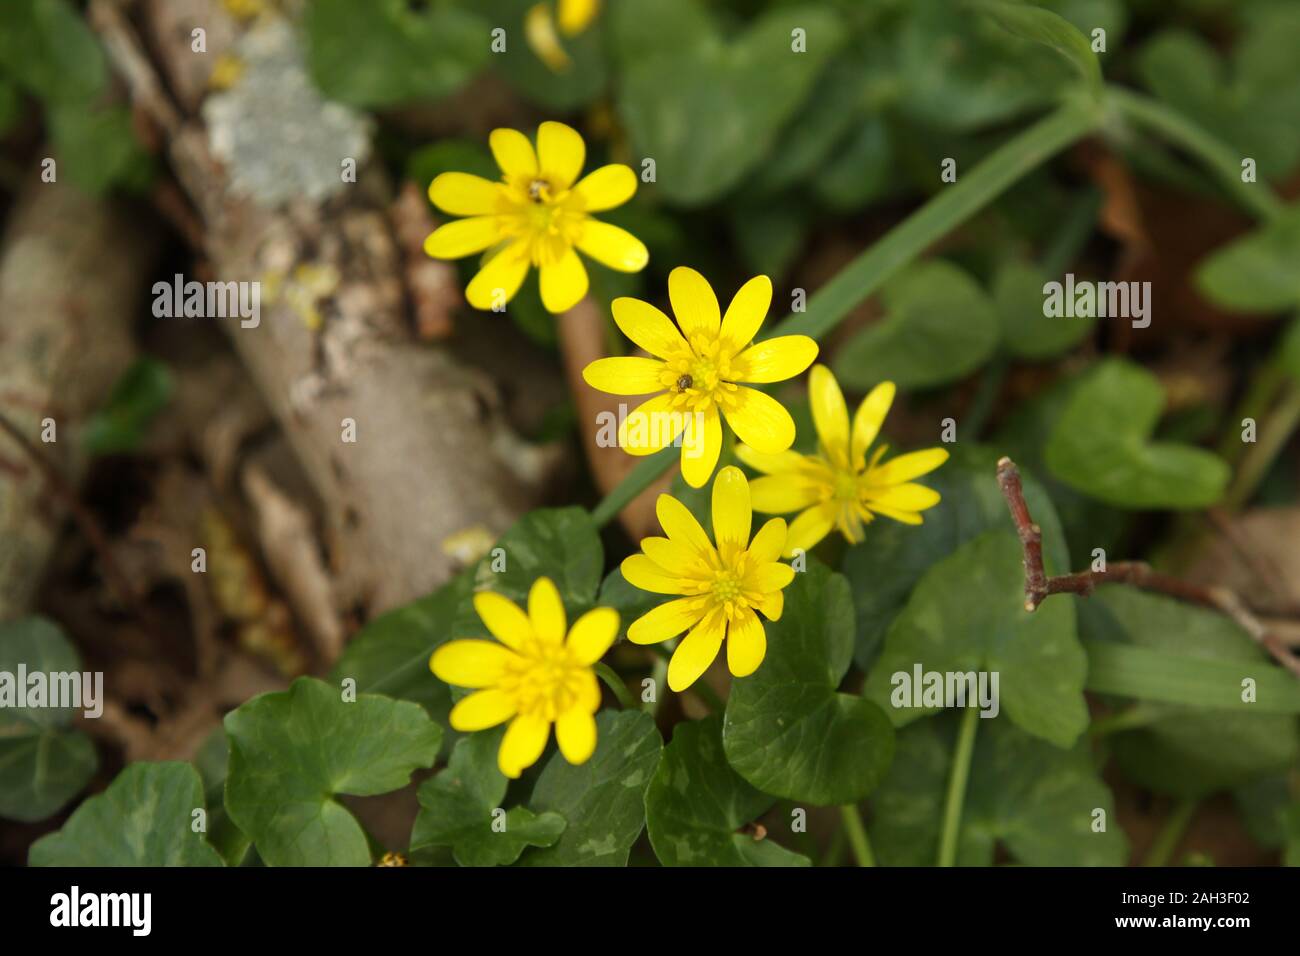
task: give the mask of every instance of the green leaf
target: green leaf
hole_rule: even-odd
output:
[[[889,128],[883,117],[876,115],[862,118],[853,132],[836,153],[810,180],[809,185],[814,196],[824,205],[836,212],[852,212],[887,194],[894,187],[894,172],[892,143]]]
[[[666,866],[809,866],[810,860],[767,839],[756,839],[752,834],[737,831],[770,809],[775,800],[752,787],[729,767],[723,754],[720,717],[714,716],[702,720],[678,723],[645,797],[648,836],[657,857]]]
[[[941,504],[926,512],[922,526],[908,526],[884,518],[874,522],[865,542],[846,551],[842,570],[852,585],[857,617],[856,661],[862,670],[869,671],[891,624],[925,571],[986,530],[1012,528],[1011,519],[996,479],[997,453],[991,449],[958,444],[950,461],[920,481],[941,494]],[[1050,574],[1068,571],[1069,558],[1060,524],[1050,498],[1030,473],[1021,471],[1026,502],[1043,532],[1044,561]]]
[[[1300,203],[1287,208],[1284,215],[1215,251],[1197,269],[1195,280],[1198,287],[1213,302],[1226,307],[1251,312],[1279,312],[1300,306],[1300,276],[1295,267],[1300,258]]]
[[[1123,866],[1128,858],[1127,840],[1116,818],[1112,794],[1096,773],[1086,739],[1065,751],[1019,731],[1008,719],[979,719],[973,759],[962,811],[957,860],[960,866],[992,866],[999,841],[1017,862],[1037,866]],[[937,855],[956,730],[956,715],[916,723],[899,733],[897,754],[889,773],[873,800],[872,843],[882,864],[893,866],[933,865]],[[1094,810],[1105,812],[1105,831],[1094,832]]]
[[[0,5],[0,68],[30,92],[51,104],[68,104],[85,105],[100,95],[108,81],[104,55],[93,34],[76,8],[66,0],[20,0]]]
[[[1166,399],[1158,378],[1138,365],[1122,359],[1105,359],[1084,375],[1073,391],[1048,440],[1045,457],[1048,468],[1063,483],[1094,498],[1122,508],[1190,510],[1211,506],[1221,498],[1230,475],[1228,466],[1218,456],[1201,449],[1180,444],[1150,441]]]
[[[74,707],[18,707],[18,697],[7,699],[10,693],[20,694],[25,690],[16,683],[20,663],[29,675],[40,672],[45,675],[81,673],[81,660],[75,649],[55,624],[43,618],[31,617],[0,625],[0,744],[0,817],[26,822],[40,821],[54,814],[86,786],[98,767],[96,750],[87,735],[70,727],[78,710]]]
[[[566,827],[566,819],[554,812],[536,814],[524,807],[516,807],[501,815],[508,782],[497,766],[497,753],[504,729],[471,734],[461,739],[453,749],[449,766],[422,784],[418,792],[420,808],[411,838],[412,853],[430,846],[450,846],[457,863],[463,866],[498,866],[513,864],[527,846],[549,847],[555,844]]]
[[[151,421],[168,403],[174,390],[173,380],[165,364],[150,358],[141,358],[131,365],[114,386],[105,405],[91,416],[85,427],[83,440],[87,451],[96,455],[135,451],[144,436]]]
[[[328,98],[357,107],[385,106],[444,97],[468,82],[488,61],[491,42],[489,23],[445,0],[434,0],[418,13],[404,0],[379,0],[361,5],[349,0],[314,0],[305,10],[303,21],[307,42],[308,67],[316,84]]]
[[[993,706],[1005,710],[1007,717],[1024,731],[1067,749],[1088,726],[1088,712],[1083,695],[1086,661],[1076,633],[1074,606],[1069,599],[1048,600],[1032,613],[1024,608],[1022,549],[1014,532],[1009,528],[984,532],[929,569],[914,589],[908,603],[889,630],[881,658],[873,668],[862,693],[885,709],[896,726],[903,726],[936,710],[911,705],[923,689],[915,685],[916,672],[998,674],[999,686],[993,689]]]
[[[1293,319],[1284,334],[1282,341],[1279,346],[1279,359],[1283,368],[1290,377],[1300,384],[1300,318]]]
[[[645,820],[644,796],[659,762],[663,746],[653,719],[645,712],[605,711],[597,715],[598,744],[594,755],[581,766],[570,765],[558,751],[550,758],[537,781],[529,804],[536,813],[558,812],[569,824],[553,847],[528,849],[519,860],[521,866],[626,866],[630,848],[639,836]]]
[[[7,133],[21,118],[24,104],[21,93],[15,85],[0,76],[0,135]]]
[[[664,0],[650,18],[635,4],[615,5],[609,10],[616,54],[622,65],[618,107],[638,155],[655,159],[657,181],[653,189],[675,205],[698,205],[721,195],[742,180],[770,152],[780,130],[807,97],[823,67],[845,40],[837,15],[821,6],[787,7],[766,12],[730,43],[722,39],[695,0]],[[792,52],[792,29],[806,30],[807,52]],[[708,128],[709,136],[699,136],[697,131]]]
[[[69,867],[172,866],[222,866],[221,857],[193,827],[195,810],[206,810],[201,780],[193,765],[181,762],[135,763],[125,768],[105,791],[82,802],[61,830],[43,837],[31,846],[28,865]]]
[[[340,690],[314,678],[300,677],[286,691],[260,695],[226,716],[224,724],[230,740],[229,774],[226,786],[226,805],[235,824],[251,837],[261,858],[269,865],[327,865],[366,866],[372,859],[363,829],[349,811],[334,799],[337,795],[370,796],[406,787],[414,769],[432,766],[437,756],[442,732],[418,705],[375,695],[360,695],[352,702],[343,701]]]
[[[93,195],[101,195],[116,185],[135,192],[143,191],[153,178],[154,162],[136,139],[130,111],[124,107],[103,107],[86,104],[59,104],[51,107],[48,116],[52,137],[59,155],[59,163],[70,181]]]
[[[416,150],[408,157],[404,168],[406,176],[425,190],[438,175],[447,172],[463,172],[477,175],[492,181],[500,179],[502,175],[485,143],[476,140],[448,138]]]
[[[833,367],[842,385],[864,390],[890,379],[903,389],[926,388],[957,380],[981,366],[995,351],[999,337],[998,314],[987,294],[966,272],[946,262],[935,260],[914,264],[885,285],[882,294],[886,318],[862,331],[841,350]]]
[[[1218,709],[1207,713],[1202,706],[1169,706],[1153,724],[1116,733],[1107,738],[1116,760],[1128,778],[1143,787],[1180,796],[1199,795],[1236,786],[1286,768],[1295,760],[1300,742],[1296,717],[1270,713],[1244,704],[1232,709]],[[1117,642],[1130,649],[1196,658],[1209,663],[1240,665],[1241,670],[1224,667],[1224,680],[1232,683],[1213,692],[1209,706],[1222,705],[1227,694],[1242,695],[1241,673],[1257,679],[1257,695],[1272,697],[1266,677],[1275,667],[1249,637],[1223,615],[1189,606],[1170,598],[1142,593],[1126,587],[1106,586],[1081,605],[1080,623],[1088,642]],[[1147,673],[1155,697],[1172,698],[1166,691],[1179,672],[1169,674]]]
[[[1012,35],[1046,45],[1064,56],[1082,76],[1094,97],[1100,97],[1103,85],[1100,63],[1089,42],[1073,24],[1054,12],[1028,4],[1000,2],[981,2],[976,6]]]
[[[884,775],[893,753],[893,732],[887,718],[873,702],[837,691],[852,660],[854,627],[852,600],[847,580],[814,560],[785,591],[785,609],[779,621],[766,623],[767,655],[754,675],[733,681],[726,711],[723,738],[727,759],[735,770],[752,785],[769,794],[819,805],[854,803],[872,791]]]
[[[1089,661],[1087,687],[1089,691],[1153,702],[1179,704],[1205,710],[1228,710],[1242,713],[1300,715],[1300,684],[1288,672],[1275,668],[1261,669],[1259,660],[1241,661],[1221,661],[1167,651],[1103,641],[1089,641],[1084,645]],[[1256,683],[1257,699],[1251,702],[1242,701],[1242,681],[1248,678]]]
[[[192,761],[202,780],[205,798],[211,808],[208,821],[208,840],[229,867],[241,865],[249,855],[252,841],[232,820],[224,805],[224,794],[229,762],[229,742],[223,726],[211,732]]]
[[[1030,264],[1015,260],[1007,260],[998,271],[993,286],[993,297],[1001,322],[1001,346],[1009,354],[1020,359],[1039,360],[1054,358],[1067,352],[1091,333],[1097,321],[1095,317],[1075,318],[1064,317],[1052,318],[1044,314],[1044,286],[1048,280],[1040,270]]]

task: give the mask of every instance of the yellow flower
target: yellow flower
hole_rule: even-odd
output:
[[[663,392],[640,405],[620,424],[618,444],[633,455],[649,455],[681,438],[683,476],[690,486],[700,488],[709,480],[722,448],[722,416],[741,440],[773,456],[789,449],[795,437],[794,421],[784,407],[765,393],[738,383],[773,383],[793,377],[808,367],[818,354],[817,342],[804,335],[779,336],[751,345],[772,303],[771,279],[760,275],[742,285],[722,317],[716,296],[706,280],[691,268],[677,267],[669,276],[669,294],[677,325],[655,307],[633,298],[617,298],[612,305],[613,319],[628,338],[656,358],[620,357],[602,359],[589,364],[582,374],[589,385],[615,395],[640,395]]]
[[[660,605],[631,624],[627,638],[637,644],[659,643],[690,629],[671,657],[668,672],[669,687],[680,692],[694,683],[713,662],[725,637],[729,670],[736,678],[751,675],[766,657],[766,635],[757,611],[773,622],[780,619],[783,608],[783,589],[793,580],[794,570],[778,562],[788,533],[784,519],[770,519],[750,541],[752,515],[749,485],[740,469],[730,465],[720,470],[712,488],[712,519],[716,548],[686,506],[668,494],[658,496],[656,513],[667,536],[642,539],[642,553],[627,557],[620,566],[625,580],[644,591],[683,596]]]
[[[586,29],[599,13],[600,0],[558,0],[558,16],[553,19],[551,4],[544,2],[535,4],[528,10],[525,20],[525,35],[529,45],[543,62],[554,72],[564,72],[572,67],[572,61],[561,45],[555,30],[557,20],[561,32],[567,37],[572,37]]]
[[[497,182],[461,172],[442,173],[429,185],[429,199],[446,213],[468,217],[442,225],[425,240],[425,252],[434,258],[455,259],[486,251],[480,270],[467,287],[466,298],[475,309],[500,308],[515,295],[532,265],[539,268],[541,299],[551,313],[566,312],[587,294],[588,276],[578,251],[615,270],[636,273],[649,261],[645,245],[627,231],[590,217],[590,213],[611,209],[628,201],[637,190],[636,174],[626,165],[604,165],[578,181],[586,157],[583,138],[566,124],[547,121],[539,126],[536,151],[526,135],[511,129],[495,129],[490,136],[490,147],[504,176]]]
[[[464,733],[482,730],[510,721],[498,751],[498,766],[507,777],[515,778],[540,758],[549,738],[551,724],[555,724],[558,747],[570,764],[581,764],[591,757],[596,745],[595,713],[600,705],[600,693],[593,667],[617,637],[620,616],[611,608],[597,607],[580,617],[566,634],[566,615],[560,595],[550,578],[537,578],[529,592],[527,613],[506,597],[486,590],[473,595],[474,607],[487,629],[500,643],[482,639],[454,640],[436,649],[429,662],[434,675],[448,683],[477,690],[459,701],[450,712],[451,727]]]
[[[765,513],[802,512],[791,523],[784,556],[791,556],[795,549],[809,550],[836,526],[851,544],[862,542],[866,525],[877,513],[907,524],[922,524],[921,512],[939,503],[940,495],[932,489],[910,481],[941,466],[949,457],[947,450],[935,448],[905,454],[881,463],[888,446],[879,445],[868,459],[867,455],[893,402],[896,388],[891,381],[877,385],[858,406],[851,428],[846,403],[832,372],[819,364],[810,373],[809,389],[813,419],[819,439],[819,454],[804,455],[791,451],[776,455],[751,447],[737,447],[739,460],[765,474],[751,484],[755,510]]]

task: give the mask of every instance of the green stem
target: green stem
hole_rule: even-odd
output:
[[[725,712],[726,703],[701,677],[687,689],[695,693],[709,708],[714,713],[719,714]],[[673,650],[661,642],[660,644],[649,645],[663,660],[670,661]]]
[[[597,527],[602,527],[618,515],[620,511],[667,471],[681,451],[675,446],[669,446],[641,460],[623,479],[618,485],[607,494],[592,512],[592,519]]]
[[[834,832],[825,852],[818,864],[821,867],[838,867],[847,842],[844,828],[838,828]]]
[[[978,707],[969,707],[964,710],[951,769],[939,849],[938,866],[949,867],[956,865],[962,812],[978,723]]]
[[[637,701],[628,689],[625,683],[609,665],[598,661],[594,666],[595,672],[611,690],[617,698],[622,709],[629,710],[634,710],[638,708]]]
[[[1147,867],[1160,867],[1167,866],[1195,813],[1199,803],[1198,798],[1188,797],[1179,801],[1170,813],[1151,848],[1143,865]]]
[[[655,693],[653,701],[649,701],[644,704],[644,709],[653,716],[657,716],[661,702],[664,698],[664,694],[659,691],[666,686],[666,680],[668,663],[666,659],[656,658],[653,663],[651,677],[654,683]]]
[[[864,825],[856,805],[849,804],[841,806],[841,811],[843,822],[843,828],[858,864],[861,868],[875,866],[875,861]]]
[[[1237,510],[1247,504],[1282,450],[1300,425],[1300,386],[1290,382],[1285,388],[1277,405],[1269,416],[1258,425],[1257,441],[1249,447],[1241,460],[1231,485],[1225,495],[1223,505],[1228,511]]]

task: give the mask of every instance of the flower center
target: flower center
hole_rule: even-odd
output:
[[[529,183],[528,190],[529,198],[535,203],[542,203],[549,202],[550,183],[544,179],[539,178],[533,180]]]
[[[555,644],[532,639],[519,649],[516,661],[509,665],[499,686],[502,691],[512,696],[520,713],[530,714],[553,720],[570,709],[580,696],[586,668],[575,659],[564,644]]]
[[[858,476],[855,472],[843,470],[837,470],[834,474],[832,495],[835,500],[842,502],[857,501],[859,496],[858,483]]]

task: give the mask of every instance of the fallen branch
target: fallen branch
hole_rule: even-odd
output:
[[[1235,591],[1221,587],[1195,584],[1155,570],[1144,562],[1109,562],[1104,570],[1068,573],[1049,577],[1044,570],[1041,530],[1029,513],[1018,468],[1010,458],[1002,457],[997,464],[998,483],[1009,509],[1022,545],[1025,574],[1025,609],[1032,612],[1051,594],[1070,593],[1088,597],[1101,584],[1126,584],[1216,611],[1227,616],[1288,671],[1300,678],[1300,660],[1289,652],[1284,641],[1266,627]]]

